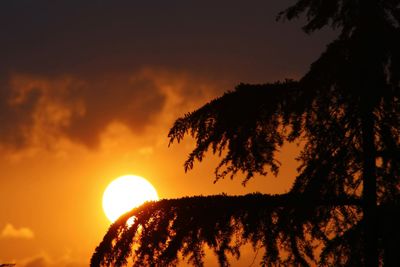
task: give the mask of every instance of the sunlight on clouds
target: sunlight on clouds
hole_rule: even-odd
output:
[[[43,252],[38,255],[18,262],[17,266],[28,267],[81,267],[88,266],[88,265],[87,261],[82,260],[78,260],[73,257],[72,257],[70,252],[66,252],[62,257],[56,259],[51,257],[47,254],[47,253]]]
[[[32,230],[26,227],[17,228],[12,225],[13,224],[7,223],[1,232],[0,237],[3,238],[8,238],[27,239],[32,239],[34,238],[34,234]]]
[[[29,156],[42,149],[58,151],[68,142],[79,144],[91,149],[95,149],[102,145],[106,147],[120,145],[120,139],[112,142],[110,136],[118,124],[126,127],[113,132],[125,132],[124,136],[133,135],[147,138],[148,131],[159,132],[157,140],[161,139],[163,146],[167,140],[166,135],[174,120],[188,111],[198,107],[216,96],[221,92],[230,87],[220,81],[211,80],[184,72],[171,71],[154,68],[144,68],[140,70],[117,74],[110,73],[99,79],[68,75],[52,77],[38,76],[15,73],[9,77],[9,87],[0,101],[0,109],[4,114],[4,124],[0,131],[0,148],[5,148],[14,153],[23,151]],[[149,147],[151,144],[141,144],[140,147]],[[150,150],[139,152],[148,155]],[[157,146],[161,143],[156,140]]]
[[[15,74],[10,77],[9,85],[10,89],[7,101],[7,105],[3,104],[6,114],[8,113],[8,118],[5,122],[7,132],[2,133],[3,137],[16,136],[6,144],[11,147],[13,146],[19,150],[34,147],[53,148],[64,134],[65,129],[69,127],[72,121],[77,118],[82,117],[85,113],[85,108],[84,104],[79,97],[73,97],[73,94],[85,84],[81,81],[69,77],[61,77],[56,79],[52,79],[19,74]]]
[[[100,135],[100,144],[99,146],[103,152],[109,153],[111,152],[116,148],[127,145],[128,141],[127,137],[131,136],[132,132],[129,127],[122,123],[118,122],[112,122],[106,127]]]
[[[4,118],[3,126],[0,130],[0,145],[9,147],[12,151],[34,146],[52,148],[60,139],[64,138],[91,148],[97,148],[100,141],[100,135],[110,124],[116,122],[124,124],[134,133],[141,134],[152,120],[161,110],[166,97],[154,82],[153,78],[137,73],[128,73],[122,74],[111,74],[103,75],[101,79],[97,78],[86,78],[71,75],[51,77],[38,76],[15,73],[8,78],[8,89],[0,94],[0,110]]]

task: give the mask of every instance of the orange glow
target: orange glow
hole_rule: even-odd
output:
[[[158,195],[155,189],[151,184],[151,183],[142,177],[133,175],[126,175],[118,178],[112,181],[107,187],[103,195],[103,206],[104,212],[108,219],[112,222],[118,219],[121,215],[142,204],[147,201],[159,200]]]

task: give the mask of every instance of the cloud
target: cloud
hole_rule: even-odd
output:
[[[127,125],[133,133],[139,134],[143,132],[147,125],[151,124],[155,116],[162,110],[165,100],[165,96],[153,79],[141,73],[110,75],[97,80],[82,79],[72,76],[66,76],[50,78],[28,75],[14,74],[9,80],[5,90],[0,90],[0,120],[2,124],[0,131],[0,146],[16,149],[34,145],[49,146],[61,138],[66,138],[75,142],[83,144],[89,147],[95,147],[99,142],[101,132],[111,123],[118,122]]]
[[[162,135],[165,139],[168,129],[176,118],[220,94],[227,88],[231,88],[226,83],[199,77],[188,73],[147,68],[136,72],[109,74],[97,79],[84,78],[68,75],[59,76],[52,78],[33,75],[13,74],[9,79],[7,86],[8,90],[0,91],[0,118],[3,124],[0,130],[0,148],[7,149],[11,151],[22,150],[26,148],[38,147],[51,149],[61,147],[56,145],[66,140],[75,143],[81,144],[89,148],[97,148],[109,126],[117,124],[124,125],[129,132],[137,136],[142,135],[151,127],[156,128],[164,127]],[[145,149],[139,152],[147,155],[153,153],[149,148],[154,144],[144,144]]]
[[[29,261],[25,264],[25,267],[45,267],[49,265],[48,261],[43,257],[39,257],[34,259],[33,259]]]
[[[35,146],[51,147],[62,138],[94,148],[99,144],[102,132],[111,124],[117,122],[128,126],[132,133],[139,135],[152,125],[168,103],[171,91],[175,90],[174,99],[191,108],[196,101],[203,99],[204,93],[215,96],[214,88],[222,84],[229,84],[218,92],[232,89],[234,84],[241,82],[263,82],[297,76],[302,73],[332,35],[327,34],[311,38],[302,33],[298,25],[291,23],[276,23],[274,19],[277,13],[289,4],[289,0],[273,3],[269,1],[256,1],[245,5],[240,1],[213,1],[189,2],[180,0],[148,2],[142,1],[80,1],[76,0],[60,1],[43,0],[33,1],[24,0],[20,1],[0,1],[0,31],[5,36],[0,43],[0,141],[0,147],[12,150]],[[161,85],[159,75],[164,77]],[[170,89],[174,86],[180,89]]]
[[[26,239],[32,239],[34,238],[34,234],[32,230],[29,228],[25,227],[17,228],[12,225],[13,224],[7,223],[1,232],[0,235],[1,238],[7,238]]]
[[[43,252],[42,253],[34,257],[29,258],[21,261],[17,266],[28,267],[84,267],[88,265],[88,261],[74,259],[71,255],[67,254],[57,259],[50,257],[47,253]]]

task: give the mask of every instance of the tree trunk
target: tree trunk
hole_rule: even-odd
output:
[[[365,266],[379,266],[377,224],[377,200],[376,191],[377,187],[376,182],[376,175],[375,154],[376,154],[374,142],[374,120],[372,111],[368,112],[364,112],[362,120],[363,158],[363,198],[364,230],[365,246],[364,250],[365,260]]]
[[[378,241],[377,202],[376,165],[375,130],[374,132],[375,121],[373,112],[375,106],[378,102],[379,81],[381,72],[380,62],[379,57],[376,52],[380,50],[376,40],[380,35],[380,8],[377,0],[363,0],[361,3],[361,23],[360,25],[362,38],[359,45],[360,49],[360,77],[361,86],[360,90],[361,102],[361,110],[362,151],[363,169],[363,208],[364,240],[364,266],[379,266]]]

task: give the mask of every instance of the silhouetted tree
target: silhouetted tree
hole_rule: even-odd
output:
[[[307,23],[304,27],[305,32],[312,32],[328,25],[339,29],[340,33],[302,79],[261,85],[241,84],[231,91],[177,120],[169,133],[170,142],[180,141],[187,133],[197,140],[196,146],[185,163],[185,170],[192,169],[195,161],[201,161],[208,150],[223,157],[215,172],[216,180],[244,173],[244,184],[256,174],[279,173],[279,163],[275,157],[285,142],[302,142],[302,149],[298,158],[300,165],[296,179],[289,193],[281,195],[263,195],[195,197],[149,203],[125,215],[112,225],[91,259],[92,266],[107,265],[121,266],[131,256],[135,266],[160,266],[176,264],[180,254],[196,266],[203,265],[204,247],[205,243],[216,253],[221,266],[228,266],[227,253],[239,258],[239,247],[246,242],[265,248],[262,265],[296,265],[307,266],[311,264],[341,266],[399,266],[400,218],[399,196],[400,192],[400,34],[399,29],[400,17],[399,0],[328,1],[312,0],[298,0],[296,4],[280,14],[281,18],[292,19],[306,12]],[[131,217],[135,217],[133,225],[125,223]]]

